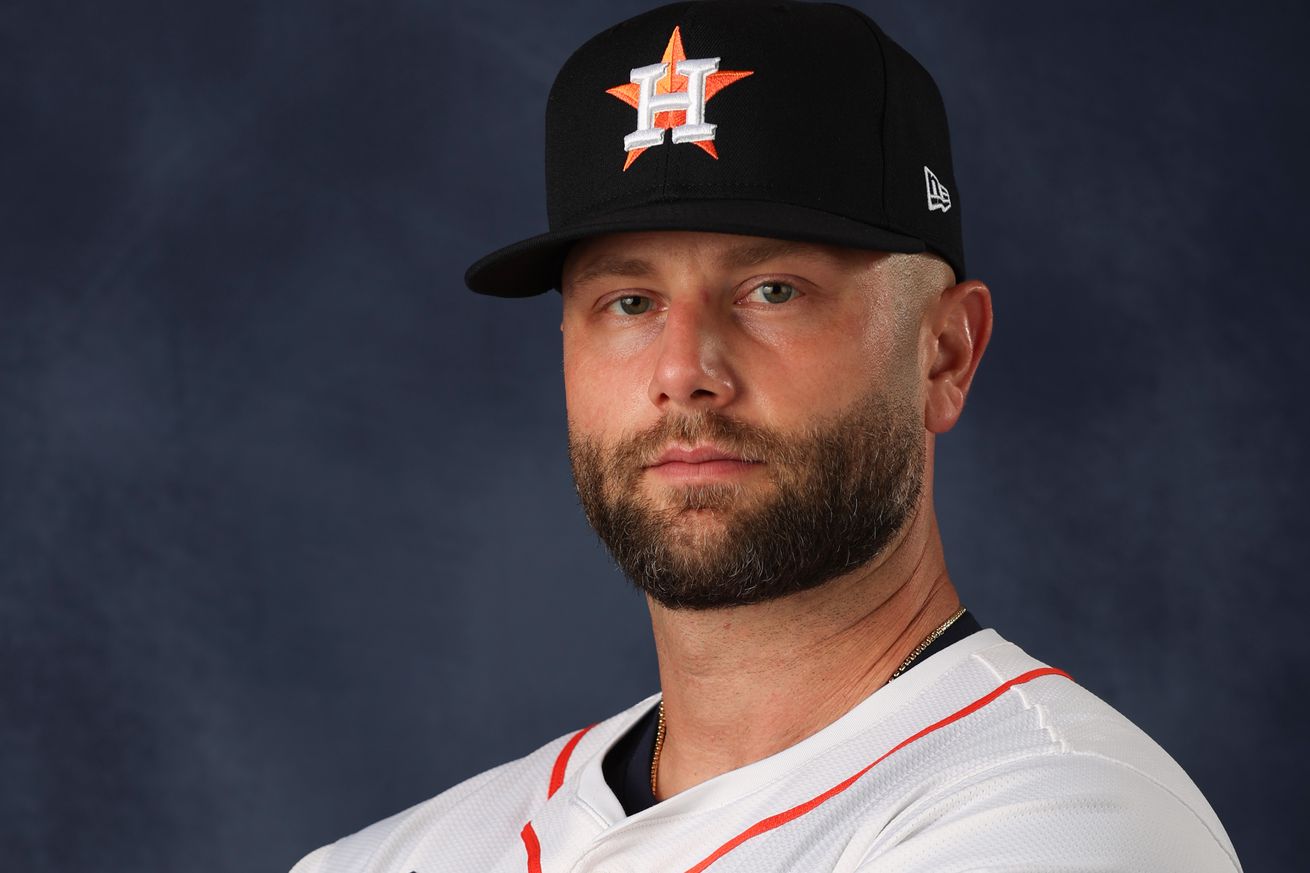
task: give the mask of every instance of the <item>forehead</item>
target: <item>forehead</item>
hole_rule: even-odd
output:
[[[689,231],[643,231],[600,235],[582,240],[573,246],[566,256],[561,281],[563,290],[605,276],[640,276],[659,272],[665,268],[693,263],[700,269],[742,269],[781,259],[813,263],[836,269],[855,269],[864,267],[881,257],[882,253],[807,242],[725,233]]]

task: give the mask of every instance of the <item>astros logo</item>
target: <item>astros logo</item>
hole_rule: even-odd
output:
[[[684,51],[679,27],[675,27],[660,63],[631,69],[630,83],[607,89],[608,93],[637,109],[637,129],[624,137],[624,147],[628,154],[623,170],[627,169],[646,148],[663,144],[665,130],[672,130],[672,143],[693,143],[717,160],[718,156],[714,144],[716,125],[707,123],[704,118],[705,104],[723,88],[750,75],[754,71],[719,71],[719,57],[688,59]]]

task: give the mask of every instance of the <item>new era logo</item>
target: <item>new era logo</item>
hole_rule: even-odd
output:
[[[924,165],[925,182],[927,191],[928,211],[939,210],[945,213],[950,209],[952,204],[950,193],[929,168]]]

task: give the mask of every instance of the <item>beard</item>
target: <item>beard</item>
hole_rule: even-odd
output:
[[[874,393],[835,416],[791,434],[741,422],[711,410],[666,416],[650,427],[609,447],[569,430],[569,454],[579,498],[587,518],[621,569],[636,587],[666,607],[676,609],[708,609],[759,603],[818,587],[873,560],[885,550],[912,515],[919,501],[924,471],[925,432],[919,410]],[[707,442],[746,459],[763,462],[771,483],[712,482],[674,485],[641,484],[645,468],[672,443],[693,446]]]

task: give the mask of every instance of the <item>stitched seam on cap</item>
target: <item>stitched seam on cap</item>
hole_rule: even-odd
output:
[[[888,94],[887,53],[876,28],[868,17],[856,9],[840,4],[827,4],[842,10],[857,18],[869,34],[877,51],[882,70],[882,102],[879,126],[881,169],[880,192],[881,200],[879,208],[882,219],[889,225],[893,223],[890,218],[887,207],[887,194],[888,190],[887,179],[888,166],[886,140],[887,130]],[[909,233],[898,229],[896,232]]]
[[[660,144],[671,147],[663,150],[661,176],[657,197],[660,202],[670,200],[668,192],[670,174],[674,156],[673,151],[672,130],[667,128],[664,132],[665,140]],[[689,31],[695,29],[690,26],[697,19],[695,3],[690,3],[685,5],[675,21],[675,27],[680,28],[684,23],[689,25]],[[676,74],[676,61],[670,63],[671,71]]]

